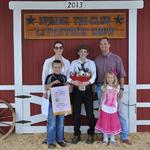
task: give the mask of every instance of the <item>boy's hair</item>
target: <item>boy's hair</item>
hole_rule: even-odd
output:
[[[87,50],[88,53],[89,51],[89,46],[87,45],[80,45],[78,49],[78,52],[83,49]]]
[[[61,43],[63,48],[64,46],[64,45],[62,41],[55,41],[53,44],[53,48],[55,48],[55,45],[59,43],[60,45]]]
[[[52,62],[52,66],[53,68],[54,64],[61,64],[62,67],[62,62],[59,60],[55,60]]]
[[[110,45],[110,43],[111,43],[109,38],[107,37],[102,37],[100,40],[100,41],[104,39],[106,39]]]
[[[112,71],[108,71],[110,72],[107,72],[104,79],[103,90],[105,90],[107,86],[108,82],[107,84],[107,75],[110,74],[114,76],[114,88],[118,88],[119,83],[118,82],[117,75]]]

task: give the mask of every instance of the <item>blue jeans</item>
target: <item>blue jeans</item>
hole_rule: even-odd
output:
[[[96,85],[96,89],[98,100],[98,106],[100,106],[100,104],[102,93],[102,88],[101,90],[102,85],[103,84],[99,83]]]
[[[121,140],[125,140],[128,139],[128,129],[127,122],[121,110],[120,110],[119,115],[119,117],[121,125],[121,131],[120,136]],[[98,98],[98,103],[100,106],[100,101],[102,94],[102,89],[101,88],[102,84],[100,83],[98,83],[96,87],[96,90]],[[122,108],[120,105],[120,109]],[[122,105],[122,103],[119,104]]]
[[[56,142],[62,142],[64,138],[64,116],[62,115],[54,116],[52,112],[52,105],[50,102],[49,107],[48,118],[47,133],[47,144],[54,144],[56,140]]]
[[[119,118],[121,125],[121,131],[120,136],[121,140],[125,140],[128,139],[128,129],[127,122],[122,111],[124,109],[121,109],[123,104],[120,102],[120,107]]]

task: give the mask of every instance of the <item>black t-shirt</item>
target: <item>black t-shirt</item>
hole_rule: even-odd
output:
[[[51,87],[62,86],[67,82],[67,79],[65,75],[61,74],[58,75],[53,73],[53,74],[48,75],[46,79],[45,84],[47,85],[57,80],[61,81],[60,82],[60,83],[54,85]]]

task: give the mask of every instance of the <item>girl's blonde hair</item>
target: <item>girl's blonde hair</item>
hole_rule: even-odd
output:
[[[118,88],[118,84],[119,85],[116,73],[112,71],[108,71],[110,72],[107,72],[104,79],[103,90],[104,91],[105,91],[108,83],[107,82],[107,78],[108,74],[109,74],[113,75],[114,79],[113,86],[114,88]]]

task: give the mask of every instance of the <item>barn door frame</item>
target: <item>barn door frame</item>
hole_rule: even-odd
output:
[[[129,105],[133,107],[129,107],[129,128],[130,132],[136,132],[136,127],[138,123],[137,119],[136,118],[136,107],[135,105],[137,101],[137,89],[142,87],[137,86],[137,73],[136,75],[137,69],[137,9],[142,9],[143,7],[143,0],[139,1],[132,0],[130,1],[80,1],[84,3],[82,8],[73,8],[75,7],[68,8],[68,4],[74,2],[78,3],[79,1],[47,1],[41,1],[43,2],[36,1],[30,2],[32,1],[10,1],[9,4],[9,8],[13,10],[13,31],[14,53],[14,78],[15,83],[14,87],[15,91],[15,96],[22,95],[26,95],[30,94],[31,91],[36,91],[34,92],[42,91],[42,85],[36,86],[23,85],[22,78],[22,27],[21,20],[22,10],[77,10],[85,10],[118,9],[128,9],[129,11],[129,31],[128,29],[129,36],[128,40],[129,44],[129,60],[128,58],[129,67],[128,65],[129,70],[128,93]],[[15,107],[17,116],[17,120],[23,120],[25,115],[30,115],[29,112],[30,112],[29,108],[27,108],[29,106],[29,102],[31,97],[29,97],[25,100],[22,99],[22,101],[19,97],[15,97]],[[38,132],[39,128],[34,127],[30,128],[26,128],[29,123],[25,124],[16,124],[16,131],[17,133],[34,132]],[[38,121],[42,121],[36,118],[32,118]],[[45,130],[42,126],[41,131],[45,131]],[[27,109],[23,109],[25,104]],[[146,87],[144,86],[143,86],[144,89]],[[30,91],[27,90],[30,89]]]

